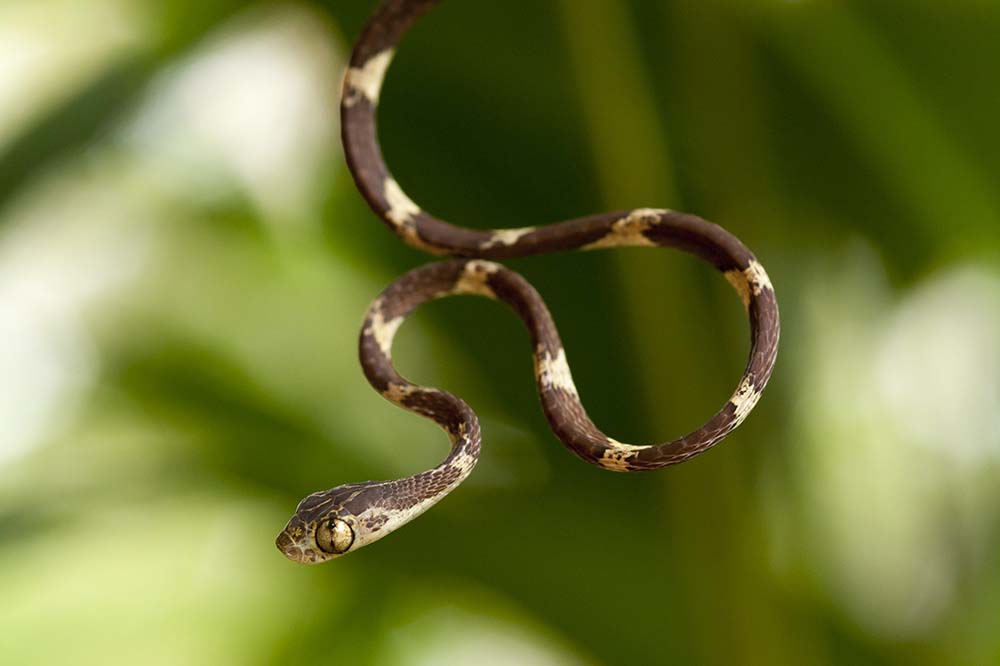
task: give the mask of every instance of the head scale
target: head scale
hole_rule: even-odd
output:
[[[341,556],[377,539],[389,532],[379,533],[386,520],[379,520],[375,498],[379,484],[369,483],[351,484],[312,494],[303,499],[296,511],[276,540],[276,546],[288,558],[299,563],[310,564],[323,562]]]

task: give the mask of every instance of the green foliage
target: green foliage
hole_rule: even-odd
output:
[[[995,663],[999,656],[1000,427],[1000,233],[1000,94],[993,64],[1000,62],[1000,8],[994,2],[646,1],[445,3],[413,29],[390,71],[380,110],[381,138],[395,176],[415,201],[454,223],[483,229],[535,225],[614,208],[667,207],[693,212],[726,226],[752,247],[772,276],[783,312],[783,341],[775,377],[749,421],[713,452],[654,475],[615,475],[581,464],[556,443],[536,405],[527,334],[503,306],[467,297],[428,305],[406,325],[393,354],[405,376],[462,395],[483,418],[485,455],[468,483],[412,525],[365,551],[319,568],[295,567],[271,541],[304,494],[352,481],[395,477],[428,467],[444,455],[445,436],[371,392],[356,365],[356,336],[365,308],[387,282],[431,258],[402,245],[364,206],[342,164],[333,116],[343,57],[375,2],[262,3],[100,0],[125,26],[122,44],[64,68],[44,96],[41,77],[0,102],[24,119],[0,129],[0,285],[6,431],[0,453],[0,651],[10,663],[660,664]],[[601,429],[626,442],[661,441],[695,428],[727,400],[746,357],[746,327],[738,300],[714,271],[680,254],[632,249],[512,261],[545,297],[559,325],[583,400]],[[59,48],[60,25],[82,11],[70,2],[19,0],[0,10],[0,22]],[[262,119],[259,132],[239,133],[243,117]]]

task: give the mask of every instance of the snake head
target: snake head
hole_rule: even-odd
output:
[[[330,490],[313,493],[300,502],[295,513],[276,539],[276,546],[286,557],[298,563],[309,564],[321,563],[339,557],[383,536],[377,533],[385,520],[380,521],[375,514],[378,504],[380,483],[366,482],[340,486]]]
[[[457,484],[441,480],[437,471],[393,481],[353,483],[311,494],[301,501],[294,514],[276,540],[276,546],[286,557],[298,563],[313,564],[324,562],[356,550],[382,538],[421,514]]]
[[[315,521],[304,521],[296,513],[277,537],[276,546],[285,556],[294,561],[305,564],[320,563],[340,556],[350,551],[356,542],[357,521],[351,516],[335,516]]]

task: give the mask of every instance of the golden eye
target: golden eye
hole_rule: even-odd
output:
[[[350,548],[354,541],[354,531],[347,522],[339,519],[333,519],[322,523],[316,528],[316,544],[325,552],[338,555],[345,553]]]

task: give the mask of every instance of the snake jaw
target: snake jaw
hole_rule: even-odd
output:
[[[325,561],[324,554],[315,543],[314,530],[296,514],[291,518],[286,526],[278,536],[275,542],[276,546],[287,558],[298,563],[307,564],[312,564]]]
[[[303,499],[298,505],[295,512],[276,539],[275,544],[279,551],[292,561],[305,564],[320,563],[339,556],[339,554],[326,552],[317,544],[316,537],[317,527],[322,523],[334,518],[340,518],[353,526],[355,521],[349,510],[345,510],[343,505],[346,500],[355,498],[367,484],[350,484],[329,490],[313,493]]]
[[[321,563],[339,557],[377,540],[389,532],[388,526],[390,513],[382,505],[384,482],[367,481],[359,483],[346,484],[332,489],[313,493],[302,500],[275,542],[279,551],[292,561],[305,564]],[[318,534],[321,527],[328,526],[331,531],[336,523],[342,523],[341,527],[349,531],[351,538],[340,553],[330,542],[329,534],[325,535],[325,548],[319,543]]]
[[[301,528],[292,528],[290,524],[278,535],[275,541],[276,546],[280,552],[293,561],[304,563],[309,563],[305,556],[305,552],[299,545],[296,535]]]
[[[460,467],[462,463],[450,463],[445,472],[428,472],[392,482],[371,481],[345,485],[311,494],[302,500],[275,542],[279,551],[292,561],[304,564],[316,564],[332,560],[379,540],[418,516],[435,503],[462,480],[472,466]],[[346,533],[342,534],[344,545],[341,553],[331,536],[337,525],[351,534],[348,542]],[[444,490],[423,496],[419,490]],[[326,528],[322,536],[317,535]]]
[[[353,517],[341,515],[334,512],[318,520],[306,520],[296,512],[274,542],[279,551],[292,561],[303,564],[316,564],[335,559],[352,551],[363,545],[359,539],[355,539],[345,551],[339,553],[327,551],[320,547],[317,541],[317,530],[319,526],[334,519],[340,520],[350,525],[352,530],[357,530]]]

